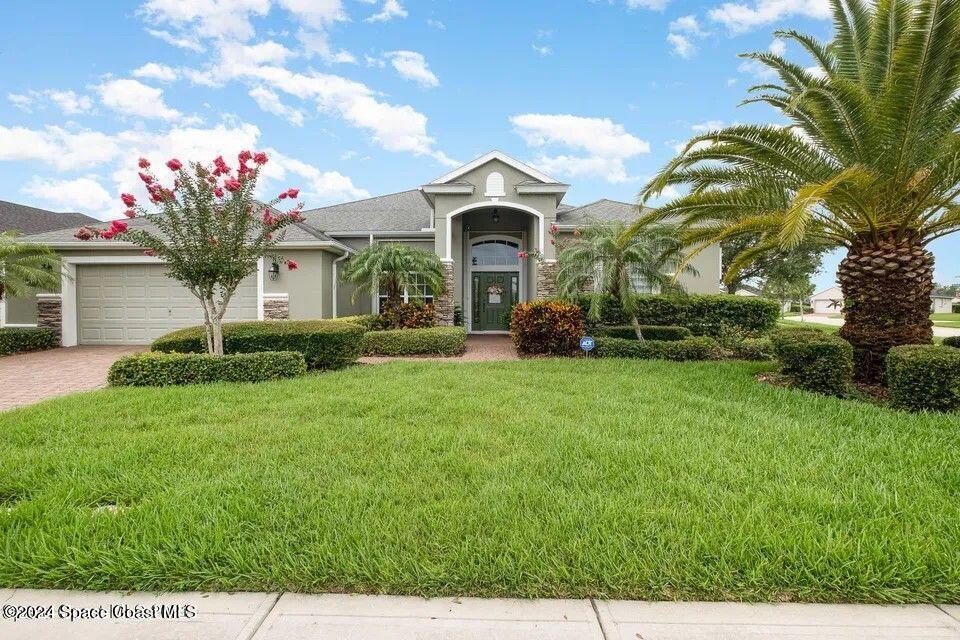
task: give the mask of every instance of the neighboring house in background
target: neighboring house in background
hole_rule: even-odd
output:
[[[844,298],[841,288],[838,286],[834,286],[815,294],[811,298],[811,306],[813,313],[820,314],[837,314],[843,312]]]
[[[377,312],[382,296],[354,297],[355,286],[342,282],[338,274],[343,261],[359,249],[376,242],[402,242],[437,254],[444,263],[446,286],[442,296],[424,287],[406,293],[406,299],[420,299],[435,303],[440,324],[452,324],[455,306],[462,308],[465,325],[470,332],[505,332],[508,309],[513,303],[554,295],[555,251],[549,231],[555,223],[559,239],[570,238],[575,229],[591,222],[632,221],[638,216],[634,204],[603,199],[577,208],[561,202],[570,186],[495,150],[417,189],[304,211],[305,222],[289,227],[277,249],[279,257],[296,260],[301,268],[290,272],[268,258],[239,289],[230,306],[228,319],[327,318]],[[184,288],[164,275],[164,265],[127,243],[115,241],[77,241],[70,230],[35,235],[29,239],[51,245],[62,256],[68,276],[63,279],[61,300],[40,300],[42,324],[60,327],[64,344],[146,344],[169,330],[202,322],[199,304]],[[718,246],[702,252],[693,262],[699,276],[682,275],[679,282],[693,293],[718,293],[720,278],[720,250]],[[151,225],[149,217],[132,220],[131,225]],[[529,252],[537,257],[520,259],[518,252]]]
[[[938,292],[934,292],[931,298],[932,302],[931,307],[931,313],[951,313],[954,300],[954,296],[947,294]]]
[[[734,295],[745,297],[764,297],[762,289],[752,285],[744,283],[739,286]],[[790,310],[792,303],[791,301],[781,301],[781,313],[786,313]]]
[[[15,232],[21,235],[29,235],[66,228],[72,230],[80,226],[97,222],[96,220],[80,213],[68,212],[55,212],[5,201],[0,201],[0,233]],[[37,298],[33,296],[27,298],[10,297],[0,302],[0,326],[32,326],[36,324],[37,310]]]

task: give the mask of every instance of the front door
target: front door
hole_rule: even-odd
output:
[[[472,278],[473,283],[472,292],[473,307],[472,330],[477,331],[506,331],[509,327],[509,314],[512,307],[519,299],[519,272],[474,272]]]

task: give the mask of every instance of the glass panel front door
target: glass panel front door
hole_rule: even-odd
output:
[[[477,331],[506,331],[509,327],[509,314],[512,307],[519,299],[519,274],[515,272],[474,272],[472,278],[473,313],[472,320],[472,330]]]

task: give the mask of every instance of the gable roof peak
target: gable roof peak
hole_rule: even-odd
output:
[[[428,184],[443,184],[452,182],[469,172],[493,160],[497,160],[529,176],[542,183],[551,184],[563,184],[529,165],[518,160],[499,150],[493,150],[482,155],[433,181]]]

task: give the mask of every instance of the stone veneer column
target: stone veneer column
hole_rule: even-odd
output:
[[[37,294],[37,324],[38,328],[45,328],[53,330],[56,333],[58,340],[62,342],[62,302],[60,294]]]
[[[557,267],[556,260],[546,260],[537,265],[536,276],[536,299],[540,300],[555,297],[557,292],[556,283],[556,275]]]
[[[289,319],[289,298],[288,294],[265,294],[263,302],[263,316],[265,320],[284,320]]]
[[[437,324],[441,326],[453,326],[454,322],[454,266],[452,261],[443,261],[442,264],[444,275],[444,290],[440,295],[435,298],[435,302],[437,317]]]

